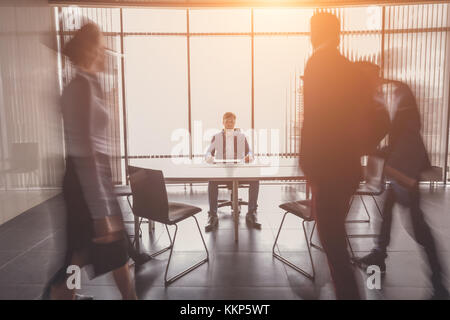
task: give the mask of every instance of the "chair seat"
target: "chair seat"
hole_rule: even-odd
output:
[[[421,173],[420,177],[420,181],[441,181],[443,176],[443,170],[441,167],[433,166],[431,168]]]
[[[114,192],[116,196],[127,196],[132,194],[131,187],[129,186],[115,186],[114,188]]]
[[[114,186],[114,192],[117,197],[124,197],[128,196],[132,194],[130,186]]]
[[[182,203],[173,202],[169,202],[169,221],[165,221],[162,223],[173,224],[174,224],[198,213],[202,211],[202,209],[201,208]]]
[[[361,186],[360,186],[355,193],[355,195],[366,195],[370,196],[373,195],[380,195],[384,190],[377,186],[377,187],[371,185],[365,184]]]
[[[280,207],[280,208],[301,218],[307,221],[313,221],[314,219],[311,212],[311,201],[312,200],[308,199],[307,200],[303,200],[291,202],[284,203],[278,206]]]

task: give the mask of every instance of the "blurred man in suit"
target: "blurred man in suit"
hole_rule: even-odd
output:
[[[359,183],[361,175],[361,141],[357,131],[360,124],[359,119],[361,102],[357,95],[364,90],[357,77],[354,64],[339,53],[338,48],[340,40],[340,21],[334,14],[319,11],[311,19],[311,41],[314,52],[307,62],[303,79],[304,83],[304,119],[302,128],[300,158],[300,164],[312,189],[312,209],[315,215],[320,239],[328,259],[329,266],[338,299],[359,299],[360,297],[347,248],[345,225],[345,218],[349,208],[349,202]]]
[[[389,145],[378,152],[386,161],[385,171],[391,181],[386,193],[383,210],[383,219],[376,245],[370,254],[356,260],[361,267],[366,267],[370,265],[378,265],[383,273],[386,269],[387,247],[389,245],[392,220],[392,213],[394,205],[398,203],[408,208],[413,231],[412,236],[423,248],[427,257],[431,272],[431,281],[433,288],[432,299],[449,299],[449,294],[443,283],[442,268],[438,256],[434,239],[429,226],[424,218],[424,214],[420,207],[420,193],[418,183],[421,173],[431,167],[427,152],[420,133],[421,125],[420,115],[415,98],[409,86],[399,81],[392,81],[396,87],[394,93],[394,115],[389,135]]]

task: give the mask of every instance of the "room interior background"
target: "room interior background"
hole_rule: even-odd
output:
[[[305,63],[311,53],[309,38],[309,19],[316,9],[306,0],[303,6],[272,8],[235,6],[226,8],[206,7],[183,8],[181,2],[171,7],[151,7],[144,1],[122,2],[125,6],[109,5],[104,1],[88,5],[88,1],[3,1],[0,5],[0,156],[3,168],[14,164],[27,170],[16,174],[1,173],[0,186],[3,190],[35,190],[60,187],[64,166],[64,141],[58,101],[61,90],[74,74],[73,69],[58,52],[84,17],[99,24],[106,35],[108,48],[115,52],[107,59],[107,72],[100,77],[112,118],[110,130],[115,142],[112,147],[114,179],[117,184],[125,183],[125,164],[131,158],[171,158],[173,131],[181,128],[190,134],[189,149],[179,156],[190,158],[202,156],[202,149],[208,146],[208,134],[221,127],[220,115],[229,110],[238,114],[238,127],[257,130],[274,129],[279,130],[279,156],[290,157],[298,155],[302,113],[302,76]],[[385,77],[404,81],[410,85],[417,98],[422,117],[424,139],[433,165],[441,169],[441,182],[448,179],[449,144],[450,38],[450,5],[446,3],[402,3],[394,6],[385,2],[374,7],[367,0],[356,6],[329,6],[322,8],[339,14],[342,25],[341,51],[352,60],[366,59],[379,64]],[[386,87],[388,107],[392,102],[392,88]],[[256,154],[267,153],[256,142],[253,147]],[[201,149],[194,147],[194,141],[202,141]]]

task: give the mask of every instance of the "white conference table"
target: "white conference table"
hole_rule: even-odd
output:
[[[258,157],[251,163],[225,163],[209,164],[200,158],[189,159],[183,158],[159,159],[129,159],[129,166],[159,170],[163,171],[166,184],[189,183],[195,183],[213,181],[232,182],[232,209],[235,233],[235,241],[238,242],[238,226],[239,222],[238,193],[238,186],[240,181],[273,181],[304,180],[304,175],[298,164],[298,158],[266,157]]]

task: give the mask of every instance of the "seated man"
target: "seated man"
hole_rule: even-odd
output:
[[[234,160],[238,161],[243,160],[246,162],[252,161],[252,154],[249,145],[245,136],[239,129],[235,129],[236,116],[230,112],[226,112],[223,117],[223,121],[224,129],[220,132],[213,136],[210,147],[207,149],[206,160],[209,164],[215,160]],[[218,225],[218,219],[217,215],[218,203],[218,186],[225,182],[210,181],[208,185],[209,207],[209,215],[208,224],[205,228],[205,232],[213,231]],[[247,223],[251,226],[258,229],[262,226],[257,221],[256,211],[257,207],[257,201],[259,189],[259,181],[252,181],[248,182],[240,181],[240,183],[249,184],[249,197],[248,212],[246,216]]]

